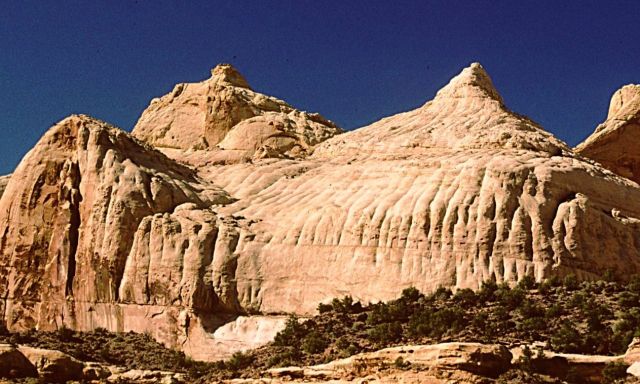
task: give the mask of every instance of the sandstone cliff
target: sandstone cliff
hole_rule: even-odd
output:
[[[310,153],[315,145],[342,131],[333,123],[318,114],[298,111],[281,100],[255,92],[240,73],[229,64],[220,64],[211,71],[211,78],[200,83],[178,84],[171,93],[153,101],[143,113],[133,131],[133,135],[157,147],[167,149],[191,150],[206,149],[213,151],[207,156],[222,162],[232,162],[254,158],[279,157],[302,157]]]
[[[615,92],[611,100],[607,119],[596,128],[595,132],[582,143],[576,147],[575,151],[584,156],[593,159],[612,171],[636,182],[640,182],[640,155],[637,150],[637,144],[640,140],[640,85],[627,85]]]
[[[175,323],[179,312],[184,317],[188,311],[210,313],[219,302],[210,276],[206,276],[211,267],[212,255],[207,253],[218,234],[215,215],[207,211],[211,205],[231,202],[226,192],[197,177],[191,169],[177,164],[155,150],[138,142],[128,134],[103,122],[82,115],[69,117],[52,127],[25,157],[13,174],[0,201],[0,254],[3,272],[0,287],[4,319],[9,329],[55,329],[63,324],[80,329],[103,327],[114,330],[146,330],[172,344],[181,336]],[[226,240],[225,230],[220,230],[218,244]]]
[[[212,335],[214,330],[241,313],[250,312],[311,314],[319,302],[348,294],[365,301],[392,299],[410,285],[427,292],[441,286],[478,288],[485,279],[514,282],[529,274],[539,280],[572,272],[587,280],[612,269],[622,277],[640,271],[640,191],[638,185],[574,154],[570,148],[530,120],[508,110],[482,66],[473,63],[423,106],[345,134],[321,117],[296,111],[281,101],[251,91],[243,78],[229,66],[215,67],[212,78],[202,83],[182,85],[147,108],[131,135],[86,116],[71,116],[50,129],[14,172],[0,201],[0,256],[4,270],[1,287],[4,318],[11,329],[51,329],[64,324],[73,328],[147,331],[170,346],[182,348],[197,358],[212,358],[212,348],[224,349]],[[275,333],[283,321],[263,319],[256,325]],[[235,340],[242,348],[264,342],[259,336],[254,343]]]

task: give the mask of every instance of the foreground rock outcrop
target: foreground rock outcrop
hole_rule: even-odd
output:
[[[615,92],[611,100],[607,119],[596,128],[595,132],[582,143],[575,148],[576,152],[598,162],[608,169],[640,184],[640,156],[637,144],[640,140],[640,85],[629,84]]]
[[[552,383],[563,382],[570,374],[572,382],[595,384],[604,382],[603,372],[607,366],[624,362],[632,366],[638,362],[635,355],[631,353],[619,356],[606,356],[571,354],[561,354],[543,350],[528,360],[523,360],[523,345],[508,350],[504,345],[493,344],[465,343],[454,342],[429,345],[411,345],[387,348],[374,352],[362,353],[346,358],[315,366],[273,368],[262,373],[261,378],[228,380],[227,383],[279,383],[283,382],[300,383],[361,383],[365,382],[384,383],[430,383],[434,384],[455,383],[494,383],[497,377],[501,383],[508,382],[507,376],[500,376],[511,370],[538,375]],[[517,380],[519,384],[527,381]]]
[[[0,201],[0,303],[4,320],[10,329],[54,329],[63,325],[84,331],[101,327],[114,331],[148,332],[160,341],[202,359],[218,358],[266,341],[240,326],[218,333],[236,346],[215,341],[215,330],[249,312],[312,314],[319,303],[348,294],[361,301],[391,300],[409,285],[428,292],[440,286],[478,288],[483,281],[514,282],[531,275],[537,280],[572,273],[583,279],[593,279],[610,269],[622,279],[640,271],[640,189],[637,184],[581,157],[531,120],[509,110],[480,64],[471,64],[423,106],[345,134],[324,118],[298,111],[279,100],[255,93],[232,67],[216,66],[209,81],[177,86],[173,93],[151,103],[131,135],[87,116],[71,116],[50,129],[12,174]],[[282,325],[282,319],[260,317],[246,322],[275,334]]]

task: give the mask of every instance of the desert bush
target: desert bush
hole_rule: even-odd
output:
[[[329,312],[333,310],[333,306],[330,304],[319,303],[317,309],[318,313],[321,314]]]
[[[562,306],[558,303],[554,303],[545,310],[544,318],[548,321],[559,318],[564,314],[564,310]]]
[[[517,286],[521,289],[526,290],[530,290],[536,288],[537,284],[534,277],[530,275],[526,275],[518,282]]]
[[[251,354],[246,354],[241,352],[237,352],[232,355],[232,357],[225,363],[225,367],[235,372],[242,370],[250,366],[254,359]]]
[[[432,301],[433,300],[446,300],[450,298],[453,294],[451,290],[451,289],[443,287],[438,287],[433,293],[431,296]]]
[[[618,380],[624,379],[627,375],[626,371],[629,366],[623,362],[614,362],[612,363],[608,363],[605,367],[602,372],[603,378],[603,383],[613,383]]]
[[[419,290],[414,287],[408,287],[410,288],[406,288],[402,291],[400,299],[403,300],[408,303],[415,303],[419,301],[420,299],[424,298],[424,296]]]
[[[277,334],[274,339],[274,345],[277,346],[287,347],[288,346],[298,346],[301,340],[303,339],[307,332],[304,325],[299,322],[298,318],[294,315],[291,315],[287,321],[284,329]]]
[[[331,303],[331,306],[333,310],[339,313],[346,314],[358,313],[362,311],[363,308],[361,302],[355,302],[351,296],[346,296],[342,299],[334,298]]]
[[[453,301],[458,303],[464,307],[469,307],[475,305],[477,302],[477,297],[474,291],[468,288],[463,289],[459,289],[453,297]]]
[[[391,323],[387,323],[379,324],[368,330],[368,335],[371,341],[377,344],[386,344],[398,341],[402,336],[402,325],[398,322]]]
[[[302,343],[302,347],[305,352],[309,354],[316,354],[324,351],[329,344],[327,340],[323,336],[323,335],[316,331],[312,331],[305,337]]]
[[[629,291],[624,291],[619,294],[618,299],[618,303],[622,306],[626,308],[631,308],[640,306],[640,295],[637,293]]]
[[[559,351],[570,353],[577,353],[581,352],[582,348],[582,337],[574,327],[566,323],[564,323],[559,329],[555,331],[551,337],[551,343],[553,348]]]
[[[575,274],[569,273],[571,274],[566,275],[563,280],[563,286],[569,291],[577,290],[579,287],[579,282]]]
[[[518,308],[525,298],[527,293],[519,287],[512,289],[506,284],[501,284],[499,288],[496,292],[496,296],[498,301],[507,308],[512,309]]]
[[[479,302],[487,302],[496,300],[495,293],[498,289],[496,282],[492,280],[487,280],[482,283],[480,288],[476,294]]]

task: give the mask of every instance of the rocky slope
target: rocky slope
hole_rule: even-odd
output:
[[[584,156],[593,159],[612,171],[640,184],[640,155],[637,150],[637,144],[640,139],[640,85],[629,84],[615,92],[611,100],[607,119],[596,128],[595,132],[582,143],[576,147],[575,151]]]
[[[282,101],[253,92],[236,70],[224,64],[215,68],[211,79],[195,84],[178,85],[172,93],[150,104],[131,135],[86,116],[71,116],[49,130],[13,173],[0,202],[0,264],[4,269],[0,286],[5,321],[10,329],[53,329],[63,324],[78,329],[132,330],[149,334],[198,358],[215,359],[229,353],[226,342],[218,343],[212,335],[221,325],[247,312],[310,314],[318,303],[349,294],[362,301],[390,300],[410,285],[427,292],[441,286],[478,288],[485,279],[513,282],[532,275],[538,280],[571,272],[587,280],[612,269],[622,278],[640,270],[640,190],[636,184],[574,154],[571,149],[530,120],[508,110],[482,66],[475,64],[464,70],[424,106],[342,135],[336,126],[317,115],[299,112]],[[243,348],[262,343],[282,327],[282,318],[241,319],[219,335]],[[260,336],[241,323],[262,330]]]

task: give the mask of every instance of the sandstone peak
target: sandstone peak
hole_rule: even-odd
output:
[[[451,79],[449,83],[436,94],[436,99],[450,98],[488,97],[503,103],[502,98],[496,90],[490,77],[486,71],[480,63],[475,62],[462,70],[458,75]]]
[[[175,156],[181,156],[185,150],[207,150],[208,161],[229,163],[267,157],[301,158],[312,152],[317,144],[343,131],[335,124],[319,115],[298,110],[282,100],[253,91],[239,72],[230,64],[220,64],[213,69],[211,78],[198,83],[178,84],[171,93],[153,101],[141,116],[132,133],[136,137]]]
[[[352,156],[369,156],[372,152],[378,156],[422,156],[435,150],[469,150],[506,149],[527,150],[557,155],[569,150],[566,144],[556,138],[533,121],[508,109],[493,84],[487,73],[479,63],[474,63],[464,69],[436,94],[435,98],[417,109],[386,118],[367,126],[332,139],[321,145],[315,153],[319,156],[335,156],[341,154]]]
[[[575,148],[575,152],[599,162],[606,168],[620,175],[640,183],[640,157],[639,153],[640,133],[640,85],[629,84],[624,86],[613,94],[611,100],[607,118],[603,123],[597,126],[593,134]]]
[[[229,85],[244,88],[250,88],[249,84],[242,74],[234,67],[230,64],[222,63],[214,67],[211,71],[212,78],[214,82],[221,84]]]
[[[622,111],[627,110],[632,113],[640,110],[640,84],[627,84],[613,94],[611,101],[608,114],[608,118],[614,117]]]

